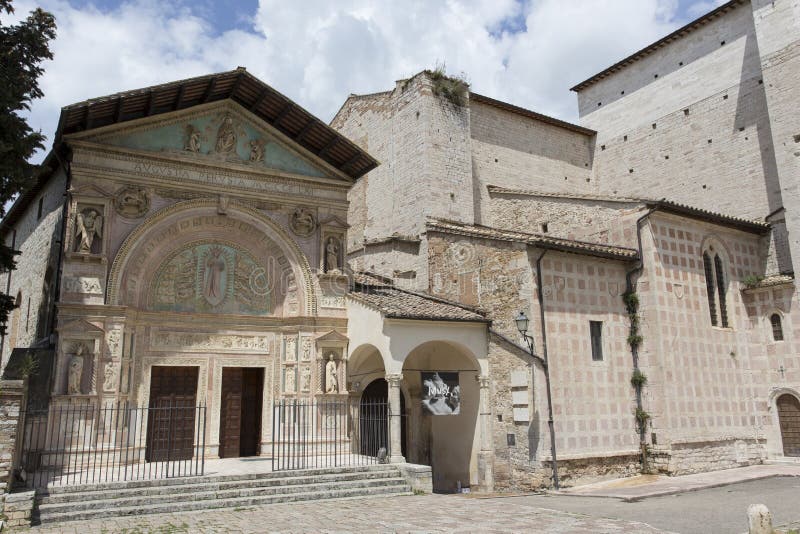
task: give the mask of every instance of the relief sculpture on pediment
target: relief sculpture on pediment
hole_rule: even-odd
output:
[[[271,301],[272,285],[266,272],[248,252],[234,245],[219,243],[193,243],[182,248],[167,259],[157,271],[152,288],[152,306],[159,311],[169,311],[211,313],[225,313],[249,315],[268,315],[271,311]]]

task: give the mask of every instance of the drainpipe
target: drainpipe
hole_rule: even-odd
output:
[[[631,294],[636,293],[636,285],[638,281],[634,281],[633,277],[641,273],[643,269],[643,253],[641,229],[645,220],[656,210],[651,207],[645,214],[638,218],[636,222],[637,244],[639,259],[635,267],[626,273],[626,293]],[[646,432],[645,425],[641,424],[639,429],[640,447],[642,462],[642,468],[646,467],[645,449],[647,444],[646,439]],[[632,345],[631,349],[633,368],[634,372],[639,370],[639,345]],[[639,412],[643,411],[642,387],[636,387],[636,405]]]
[[[538,299],[539,306],[542,337],[542,347],[543,367],[545,378],[547,402],[548,406],[548,425],[550,436],[554,489],[559,490],[559,484],[556,449],[556,440],[555,436],[551,390],[548,353],[547,344],[547,335],[545,317],[545,308],[543,288],[543,281],[541,262],[548,250],[544,250],[536,260]],[[531,352],[533,354],[532,345]]]

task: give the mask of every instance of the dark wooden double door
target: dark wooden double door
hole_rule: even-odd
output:
[[[263,368],[253,368],[223,367],[220,418],[220,439],[219,456],[223,458],[250,456],[258,455],[260,446],[262,407],[264,372]]]
[[[800,457],[800,400],[792,395],[788,394],[783,394],[776,400],[783,445],[783,451],[785,456]]]
[[[195,434],[199,432],[198,423],[197,391],[199,368],[195,366],[153,366],[151,371],[150,397],[148,415],[146,461],[157,461],[187,460],[193,457],[195,446]]]

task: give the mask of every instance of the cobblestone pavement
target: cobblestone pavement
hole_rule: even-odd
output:
[[[665,533],[643,523],[594,517],[536,507],[526,502],[526,497],[504,497],[482,498],[453,495],[418,496],[369,498],[278,504],[255,507],[163,514],[114,519],[73,522],[35,527],[29,531],[37,534],[54,533],[76,534],[105,533],[145,534],[198,533],[325,532],[329,533],[348,532],[482,532],[602,533]]]

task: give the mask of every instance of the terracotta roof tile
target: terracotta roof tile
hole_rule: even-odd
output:
[[[524,243],[542,248],[554,249],[574,253],[627,261],[638,259],[637,251],[630,248],[600,244],[521,232],[499,229],[477,225],[471,225],[438,219],[430,219],[427,224],[428,231],[435,231],[466,236]]]
[[[387,318],[415,319],[443,321],[490,322],[485,316],[465,306],[429,295],[396,288],[384,278],[370,273],[355,273],[354,278],[354,289],[347,295],[351,298],[378,310]]]

